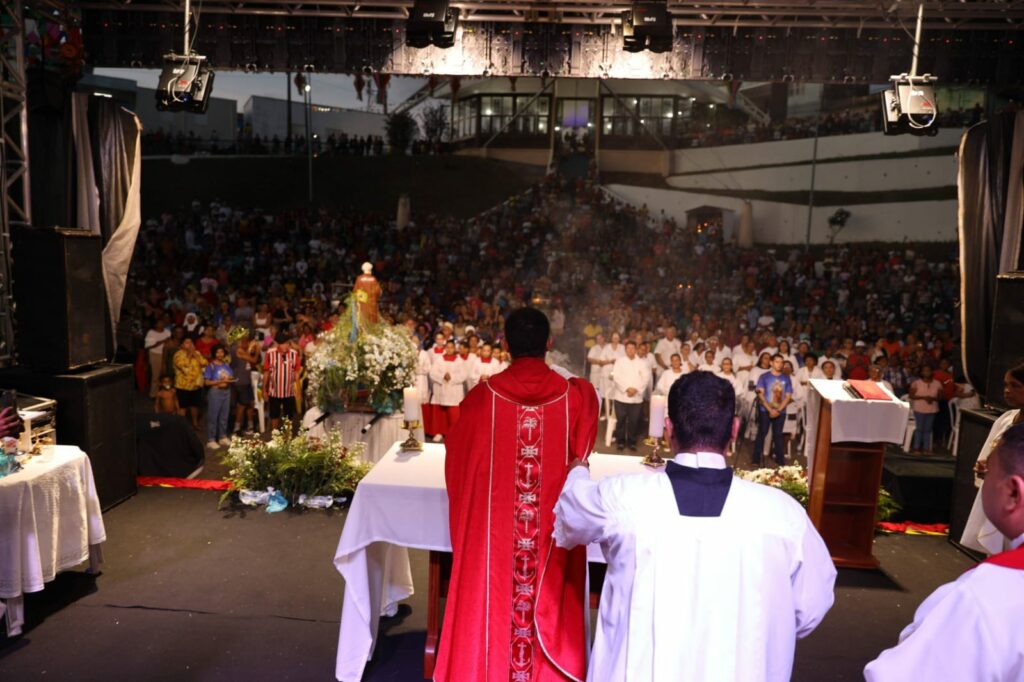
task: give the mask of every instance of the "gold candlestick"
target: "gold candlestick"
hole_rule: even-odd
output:
[[[414,421],[404,421],[404,428],[409,431],[409,436],[400,446],[401,451],[423,451],[423,444],[417,440],[414,434],[414,430],[420,427],[420,423],[419,419]]]
[[[661,457],[660,452],[663,442],[661,438],[656,439],[650,436],[644,440],[644,445],[651,447],[652,451],[642,459],[641,463],[646,466],[657,468],[665,465],[665,460]]]

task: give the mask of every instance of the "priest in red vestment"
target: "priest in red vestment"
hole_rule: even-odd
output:
[[[582,680],[586,677],[585,593],[586,575],[586,547],[566,551],[553,545],[554,507],[574,456],[587,459],[595,443],[599,402],[594,387],[583,379],[566,378],[547,367],[543,359],[549,346],[550,325],[543,313],[530,307],[510,313],[505,325],[506,343],[513,359],[509,368],[475,387],[461,404],[461,418],[446,440],[446,479],[449,501],[453,566],[434,678],[437,682],[535,682]]]

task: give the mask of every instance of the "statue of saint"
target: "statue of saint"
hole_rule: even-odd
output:
[[[362,274],[356,278],[353,289],[353,293],[360,317],[360,321],[364,323],[375,324],[379,322],[378,302],[382,291],[380,284],[372,273],[373,265],[366,261],[362,266]]]

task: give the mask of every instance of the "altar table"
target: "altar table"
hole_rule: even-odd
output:
[[[441,444],[425,444],[423,452],[402,452],[396,442],[357,487],[333,562],[345,581],[335,676],[343,682],[357,682],[373,652],[380,615],[396,612],[398,603],[415,593],[407,548],[451,552],[448,522],[448,501],[444,478],[445,449]],[[590,456],[591,477],[596,480],[614,474],[658,471],[643,466],[639,457],[596,454]],[[588,561],[605,563],[599,546],[591,545],[588,549]]]
[[[102,559],[100,544],[105,541],[105,531],[89,458],[78,447],[58,445],[52,451],[29,459],[22,470],[0,479],[0,611],[0,616],[6,615],[8,636],[20,634],[24,621],[23,594],[42,590],[59,572],[89,561],[91,571],[96,571]]]

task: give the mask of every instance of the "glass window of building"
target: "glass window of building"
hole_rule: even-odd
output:
[[[517,95],[515,99],[516,110],[520,114],[514,126],[516,132],[520,134],[547,134],[550,108],[550,99],[546,95],[535,98],[531,95]]]
[[[514,112],[514,96],[508,95],[486,95],[481,97],[481,134],[492,135],[503,130],[504,126],[511,120]]]

